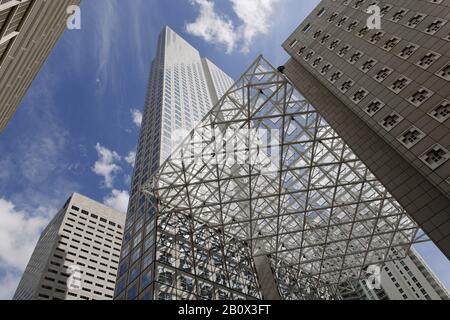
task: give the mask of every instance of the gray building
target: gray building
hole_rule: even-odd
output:
[[[121,247],[125,215],[79,194],[74,193],[42,233],[15,293],[13,299],[18,300],[111,300],[113,296]]]
[[[27,90],[49,55],[66,26],[66,22],[69,16],[66,12],[68,5],[79,4],[81,0],[62,0],[56,1],[34,0],[0,0],[0,119],[0,133],[4,130],[20,103]]]
[[[121,259],[115,296],[119,299],[152,298],[152,290],[150,286],[152,280],[153,261],[155,254],[155,233],[154,207],[151,200],[142,193],[142,187],[148,181],[161,165],[171,154],[176,145],[177,138],[176,134],[184,136],[198,123],[233,83],[232,79],[206,58],[202,58],[198,51],[172,30],[166,26],[160,34],[156,56],[152,63],[140,137],[132,183],[132,187]]]
[[[283,45],[291,57],[285,66],[285,73],[297,88],[314,106],[383,184],[447,257],[450,257],[450,135],[450,76],[450,5],[449,1],[419,0],[400,1],[388,0],[381,1],[359,0],[324,0],[301,24]],[[369,7],[375,4],[379,6],[381,19],[381,29],[371,29]]]

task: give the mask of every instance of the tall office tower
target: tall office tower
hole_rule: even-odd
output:
[[[66,12],[69,5],[80,4],[80,0],[61,0],[57,1],[35,0],[0,0],[0,117],[0,133],[4,130],[31,84],[66,26],[66,22],[69,16]]]
[[[198,51],[167,26],[160,34],[156,56],[152,64],[138,149],[132,183],[132,189],[128,211],[125,236],[116,293],[117,298],[150,298],[148,288],[149,280],[149,264],[155,252],[154,245],[155,240],[154,219],[154,206],[141,192],[142,187],[171,153],[177,139],[175,135],[182,137],[188,133],[204,116],[221,97],[234,81],[210,61],[201,57]]]
[[[285,66],[285,73],[298,89],[316,108],[427,234],[446,256],[450,258],[450,138],[450,22],[450,5],[448,1],[428,0],[397,1],[393,0],[374,1],[366,0],[323,0],[283,45],[292,58]],[[369,14],[367,9],[375,3],[380,10],[380,29],[370,29],[376,27],[376,10]]]
[[[349,300],[445,300],[449,300],[450,296],[448,291],[431,270],[426,263],[414,249],[411,249],[405,258],[400,260],[387,262],[381,269],[380,278],[380,288],[369,289],[364,281],[360,281],[354,282],[352,286],[342,293],[344,299]],[[395,257],[399,254],[393,247],[391,251]]]
[[[13,298],[19,300],[111,300],[113,296],[121,247],[125,215],[79,194],[74,193],[42,233]]]
[[[392,300],[449,300],[450,296],[448,291],[426,264],[426,263],[413,248],[407,255],[406,259],[386,263],[382,270],[381,277],[381,285],[387,296]],[[397,254],[394,248],[392,253]]]
[[[120,298],[135,298],[138,286],[146,288],[144,293],[159,299],[342,299],[338,287],[343,283],[364,279],[372,268],[385,262],[403,258],[411,244],[421,240],[416,224],[410,220],[405,211],[309,102],[299,94],[285,76],[260,56],[244,73],[182,143],[160,167],[149,182],[143,186],[144,194],[155,199],[156,217],[145,229],[147,233],[156,227],[156,236],[143,243],[145,247],[155,247],[146,254],[142,263],[145,273],[138,279],[140,261],[131,271],[133,286],[126,291],[121,283]],[[399,253],[398,257],[391,254],[392,247]],[[138,244],[143,239],[139,233]]]

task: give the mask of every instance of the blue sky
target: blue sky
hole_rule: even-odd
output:
[[[2,221],[0,228],[0,298],[10,298],[15,289],[22,271],[26,265],[40,231],[72,192],[76,191],[117,208],[125,208],[132,171],[133,155],[137,145],[139,129],[139,113],[142,109],[151,61],[155,53],[158,34],[167,24],[232,77],[237,78],[259,53],[263,53],[275,66],[283,64],[288,59],[280,45],[310,11],[318,4],[319,0],[300,1],[296,0],[263,0],[259,10],[252,12],[252,19],[248,18],[249,6],[254,0],[216,0],[214,8],[206,0],[84,0],[81,7],[82,30],[66,30],[28,92],[8,127],[0,136],[0,214]],[[429,244],[419,250],[446,284],[450,286],[447,260]]]

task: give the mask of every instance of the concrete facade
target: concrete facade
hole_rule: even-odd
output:
[[[286,64],[285,73],[304,96],[313,103],[323,116],[364,162],[443,252],[450,258],[450,160],[449,109],[450,83],[446,73],[450,60],[449,25],[450,9],[448,1],[376,1],[381,10],[381,30],[371,30],[367,27],[368,7],[375,2],[363,0],[324,0],[288,39],[283,46],[291,56],[291,60]]]
[[[113,296],[121,247],[123,230],[125,221],[125,215],[75,192],[42,233],[17,289],[13,299],[18,300],[111,300]]]
[[[68,5],[79,4],[81,0],[60,0],[56,1],[48,0],[0,0],[0,119],[0,133],[4,130],[20,103],[23,97],[53,48],[66,26],[66,21],[69,16],[66,12]]]

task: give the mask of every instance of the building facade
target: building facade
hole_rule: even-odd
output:
[[[385,0],[381,1],[359,0],[323,0],[286,41],[283,46],[291,57],[285,66],[285,73],[299,90],[316,108],[374,174],[379,179],[447,257],[450,257],[450,138],[450,54],[450,5],[448,1],[420,0],[403,1]],[[373,27],[372,20],[378,9],[381,25]]]
[[[401,260],[389,262],[383,266],[381,276],[381,286],[388,297],[392,300],[449,300],[450,296],[448,291],[435,275],[432,270],[428,267],[426,263],[413,248],[408,253],[407,257]],[[393,253],[396,254],[395,249]]]
[[[380,283],[378,288],[369,289],[365,280],[360,281],[356,281],[346,286],[342,286],[343,289],[341,293],[344,300],[449,300],[450,296],[448,291],[445,287],[439,280],[431,269],[427,265],[414,248],[412,248],[404,259],[390,261],[383,265],[380,270]],[[398,252],[394,248],[390,250],[394,256],[398,256]]]
[[[79,4],[81,0],[63,0],[57,1],[35,0],[0,0],[0,89],[0,133],[4,130],[29,87],[49,55],[64,29],[69,16],[66,12],[69,5]]]
[[[152,289],[154,264],[156,231],[154,217],[155,211],[153,201],[142,193],[142,187],[158,169],[161,164],[168,158],[176,146],[205,115],[233,83],[232,79],[206,58],[202,58],[198,51],[167,26],[160,34],[156,56],[152,63],[140,137],[132,182],[132,186],[121,260],[116,291],[116,299],[153,299]]]
[[[125,215],[79,194],[74,193],[42,233],[13,298],[17,300],[112,300],[113,296],[119,260],[125,219]]]

